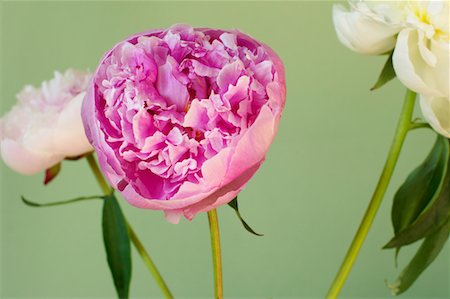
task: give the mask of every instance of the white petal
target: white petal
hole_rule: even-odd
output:
[[[0,142],[1,155],[6,165],[7,165],[12,169],[17,172],[26,175],[31,175],[42,171],[49,168],[54,165],[58,163],[63,157],[52,155],[47,155],[42,153],[34,152],[30,151],[24,147],[20,143],[10,139],[5,139]]]
[[[30,152],[35,153],[39,155],[51,155],[55,154],[54,145],[54,138],[53,138],[56,126],[54,120],[55,118],[51,115],[49,115],[49,120],[53,120],[53,125],[51,125],[47,122],[46,122],[41,118],[45,115],[40,115],[41,119],[36,118],[31,127],[27,130],[22,138],[21,143],[24,148]],[[20,142],[20,136],[18,136],[14,140]]]
[[[53,137],[54,151],[64,156],[77,156],[93,150],[86,136],[81,116],[81,106],[86,93],[84,92],[78,95],[69,102],[61,113],[55,125],[56,128]]]
[[[437,62],[437,58],[435,54],[428,49],[427,44],[426,46],[427,40],[425,34],[423,31],[418,31],[419,40],[418,41],[419,52],[424,61],[431,67],[435,67]]]
[[[420,105],[422,113],[427,120],[434,129],[439,133],[448,138],[450,138],[450,99],[442,97],[434,97],[420,95]]]
[[[333,5],[333,20],[336,32],[339,39],[343,44],[352,50],[359,53],[373,55],[382,54],[388,52],[394,48],[395,42],[395,36],[398,31],[397,26],[392,26],[386,23],[364,14],[360,11],[357,10],[349,11],[341,5]]]
[[[429,50],[436,59],[435,65],[431,66],[425,61],[419,48],[419,36],[417,30],[409,29],[405,29],[400,32],[398,36],[396,45],[393,56],[393,65],[397,76],[402,83],[410,89],[418,93],[438,97],[448,97],[449,93],[449,45],[430,40]]]

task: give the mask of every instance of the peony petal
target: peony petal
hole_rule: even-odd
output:
[[[230,85],[227,91],[223,96],[223,99],[227,102],[228,102],[233,106],[237,106],[237,104],[248,97],[249,90],[250,78],[247,76],[241,76],[238,80],[235,85]]]
[[[133,118],[133,134],[135,137],[138,146],[142,148],[146,142],[146,138],[151,138],[147,136],[152,136],[156,133],[156,129],[153,123],[153,120],[145,109],[140,109]]]
[[[437,132],[441,134],[447,138],[450,138],[450,100],[449,98],[426,96],[420,95],[420,105],[422,113],[427,120],[430,124]]]
[[[165,210],[164,212],[165,216],[165,219],[169,222],[173,224],[178,224],[180,220],[180,219],[183,214],[181,210]]]
[[[401,31],[398,37],[396,46],[393,55],[393,64],[396,74],[400,81],[410,89],[418,93],[438,97],[448,97],[449,93],[449,58],[450,54],[449,49],[450,45],[444,45],[433,41],[431,50],[437,59],[437,62],[434,67],[431,66],[424,61],[421,55],[418,44],[419,43],[417,31],[412,29],[406,29]]]
[[[419,52],[423,60],[431,67],[435,67],[437,62],[437,58],[435,54],[429,50],[426,44],[427,43],[427,39],[423,31],[418,31],[419,40],[418,43]]]
[[[54,141],[55,151],[65,157],[78,156],[93,150],[93,149],[86,136],[83,126],[81,115],[81,108],[84,97],[86,93],[84,92],[78,95],[69,102],[60,115],[55,126]]]
[[[214,77],[218,75],[220,70],[214,67],[211,67],[204,64],[196,60],[193,60],[192,63],[193,69],[194,67],[194,72],[200,76],[205,77]]]
[[[191,104],[187,113],[185,116],[183,126],[188,127],[194,128],[198,129],[203,127],[208,121],[209,119],[207,114],[207,110],[198,99],[194,99],[191,103]]]
[[[241,75],[243,70],[243,66],[241,61],[240,60],[236,60],[235,62],[228,64],[222,68],[218,75],[217,79],[217,83],[221,91],[223,92],[227,91],[228,87],[231,85],[236,85],[237,80],[238,80]]]
[[[234,178],[238,177],[249,168],[261,163],[263,161],[276,132],[276,118],[268,106],[263,106],[257,118],[254,123],[243,135],[239,141],[233,154],[230,163],[229,169],[227,170],[225,182],[229,182]]]
[[[171,129],[171,130],[167,136],[167,140],[174,145],[179,145],[182,143],[183,139],[182,133],[181,132],[179,128],[175,127]]]
[[[57,163],[64,158],[64,156],[40,153],[35,152],[31,151],[26,148],[20,143],[16,141],[9,139],[5,139],[0,142],[1,151],[1,155],[6,165],[15,171],[22,174],[26,175],[30,175],[35,174],[51,167]]]
[[[174,68],[170,62],[169,58],[166,63],[158,68],[158,73],[157,84],[157,88],[161,96],[165,97],[169,104],[170,105],[175,105],[178,111],[183,111],[189,96],[186,86],[177,80],[173,73],[175,72]]]
[[[220,37],[220,39],[223,43],[225,46],[234,51],[237,50],[237,37],[235,34],[229,33],[223,33]]]
[[[393,26],[364,14],[358,10],[349,11],[341,5],[333,5],[333,22],[339,41],[350,49],[358,53],[370,55],[377,55],[386,53],[393,49],[395,44],[395,36],[399,30],[397,26]]]
[[[120,164],[112,149],[106,141],[105,134],[100,130],[96,129],[99,125],[99,121],[96,117],[94,96],[95,92],[92,84],[88,89],[82,105],[82,117],[86,135],[94,148],[101,148],[101,151],[97,150],[96,152],[98,157],[100,167],[107,180],[111,183],[112,186],[116,187],[120,184],[123,186],[128,183],[124,179],[125,175],[120,166]]]

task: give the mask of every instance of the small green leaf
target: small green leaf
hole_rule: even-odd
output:
[[[384,248],[392,248],[404,246],[410,244],[430,235],[446,222],[450,215],[450,178],[444,181],[446,185],[431,207],[426,210],[413,224],[394,237]]]
[[[44,185],[46,185],[53,181],[60,172],[61,170],[61,163],[59,163],[51,167],[45,171]]]
[[[100,196],[96,195],[97,196],[81,197],[80,197],[68,200],[56,202],[46,203],[38,203],[27,200],[25,197],[21,196],[22,201],[27,205],[31,207],[45,207],[63,205],[77,202],[90,200],[97,199],[103,199],[104,196]]]
[[[238,199],[236,196],[232,201],[228,203],[229,206],[234,209],[237,215],[245,229],[249,232],[257,236],[263,236],[263,234],[260,234],[254,231],[246,222],[242,217],[239,210],[238,205]]]
[[[131,270],[132,266],[131,261],[131,252],[130,239],[127,224],[117,200],[113,194],[105,197],[103,212],[103,220],[102,222],[104,242],[107,255],[107,260],[110,268],[117,293],[119,298],[128,298],[131,279]]]
[[[437,137],[435,144],[424,162],[411,173],[403,184],[395,194],[393,204],[391,216],[395,234],[403,230],[415,221],[432,199],[443,179],[446,168],[446,164],[448,157],[446,157],[446,151],[448,151],[448,143],[443,137]]]
[[[372,91],[378,89],[396,77],[395,71],[393,67],[392,58],[393,52],[389,55],[388,59],[385,64],[377,81],[374,86],[370,89]]]
[[[444,223],[450,215],[450,203],[449,196],[450,172],[448,168],[450,154],[448,140],[439,136],[431,152],[425,161],[417,168],[413,171],[397,192],[394,198],[394,202],[391,215],[394,228],[395,236],[384,248],[389,248],[400,247],[412,243],[429,235]]]
[[[450,221],[449,221],[431,235],[426,238],[411,261],[401,273],[395,282],[388,285],[394,295],[398,295],[406,291],[422,273],[436,258],[444,246],[449,236],[450,226]]]

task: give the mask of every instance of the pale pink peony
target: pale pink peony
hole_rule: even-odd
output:
[[[18,103],[5,116],[0,119],[0,141],[1,157],[8,166],[19,173],[29,175],[44,171],[67,157],[78,156],[93,150],[85,135],[81,117],[81,106],[91,74],[84,72],[70,69],[62,73],[56,72],[52,80],[44,82],[39,89],[28,85],[17,95]]]
[[[139,208],[164,210],[167,220],[177,223],[182,214],[189,220],[197,214],[227,203],[235,197],[261,165],[275,135],[284,105],[286,96],[284,69],[280,59],[269,47],[238,31],[230,31],[175,25],[166,30],[154,30],[134,35],[121,42],[104,56],[94,76],[83,105],[83,118],[87,135],[97,152],[102,170],[113,187],[121,192],[129,203]]]

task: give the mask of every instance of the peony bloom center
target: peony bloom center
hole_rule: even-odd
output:
[[[407,2],[406,7],[407,14],[406,23],[410,26],[418,30],[423,32],[428,39],[434,39],[437,41],[448,42],[450,41],[449,37],[448,8],[448,4],[443,1],[414,1],[412,2]]]

